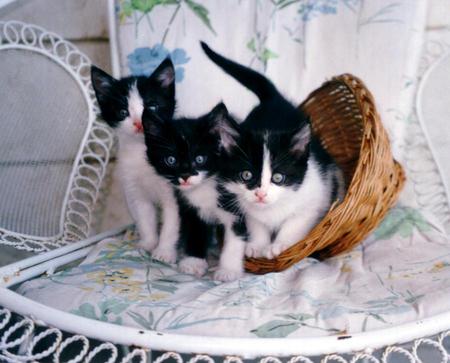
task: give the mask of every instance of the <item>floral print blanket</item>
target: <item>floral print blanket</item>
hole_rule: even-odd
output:
[[[23,283],[18,290],[23,295],[56,308],[89,318],[146,329],[168,332],[214,336],[253,337],[291,337],[348,334],[381,328],[430,316],[448,310],[450,305],[450,242],[437,225],[417,210],[403,206],[398,206],[392,210],[372,236],[351,252],[320,262],[309,257],[284,272],[258,276],[250,274],[235,282],[221,283],[211,279],[215,263],[214,257],[208,275],[201,279],[178,272],[176,268],[153,259],[145,251],[137,249],[137,237],[132,230],[119,238],[102,240],[80,265]]]

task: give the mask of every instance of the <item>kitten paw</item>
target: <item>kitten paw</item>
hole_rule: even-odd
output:
[[[263,252],[263,248],[261,245],[250,243],[249,242],[246,246],[245,251],[245,256],[250,257],[255,257],[253,258],[261,257],[265,254]]]
[[[178,267],[179,271],[181,272],[199,277],[203,276],[207,271],[208,267],[208,265],[205,259],[202,259],[194,257],[185,257],[179,262]]]
[[[214,274],[214,280],[225,282],[228,282],[236,280],[243,276],[243,272],[241,271],[231,270],[223,268],[219,268]]]
[[[166,263],[171,264],[175,263],[177,259],[177,253],[176,249],[172,249],[160,248],[160,246],[157,247],[157,248],[153,250],[152,254],[152,258],[153,258]]]
[[[140,249],[142,249],[148,252],[152,252],[156,247],[158,243],[158,241],[155,237],[155,239],[151,238],[153,239],[147,238],[149,239],[142,239],[137,243],[137,247]]]
[[[275,243],[268,247],[268,248],[265,253],[265,257],[269,259],[273,259],[280,255],[282,252],[290,247],[291,246],[287,244]]]

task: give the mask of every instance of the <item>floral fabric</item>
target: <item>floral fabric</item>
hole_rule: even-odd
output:
[[[247,66],[266,74],[287,97],[295,103],[301,103],[310,92],[335,75],[351,73],[362,79],[373,93],[385,124],[391,137],[397,158],[403,159],[405,134],[423,33],[427,2],[416,0],[383,0],[375,1],[351,0],[121,0],[117,4],[119,54],[122,75],[135,74],[150,74],[165,57],[170,55],[176,66],[178,113],[187,116],[195,116],[208,111],[222,99],[232,113],[243,119],[257,102],[256,97],[217,67],[204,55],[199,45],[200,40],[207,42],[213,49]]]
[[[322,262],[307,258],[286,271],[258,276],[249,274],[235,282],[221,283],[211,280],[213,267],[206,277],[200,279],[178,272],[175,267],[154,260],[145,252],[136,248],[136,237],[130,232],[118,239],[108,239],[100,242],[81,265],[51,275],[26,282],[20,286],[19,293],[40,302],[84,317],[141,328],[175,333],[241,337],[291,337],[348,334],[382,328],[427,317],[450,309],[450,254],[449,241],[437,227],[416,210],[408,207],[398,206],[392,210],[372,236],[351,252]]]

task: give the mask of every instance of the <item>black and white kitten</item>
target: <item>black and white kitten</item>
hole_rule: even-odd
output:
[[[153,257],[170,263],[176,262],[176,244],[178,240],[180,223],[177,203],[175,193],[170,183],[162,177],[147,163],[146,149],[142,124],[142,115],[144,110],[149,110],[165,118],[173,118],[175,106],[175,72],[171,60],[167,57],[150,76],[128,77],[117,80],[95,66],[91,67],[91,80],[100,108],[102,117],[111,127],[115,128],[119,140],[118,161],[118,174],[123,188],[130,213],[137,224],[141,239],[140,246],[145,249],[152,252]],[[161,207],[162,224],[159,236],[158,229],[157,207]]]
[[[239,124],[224,118],[218,128],[222,147],[221,166],[219,173],[222,187],[228,194],[227,198],[238,204],[241,212],[244,216],[250,237],[250,241],[245,248],[245,255],[252,257],[264,256],[272,259],[306,236],[325,214],[336,199],[342,200],[345,185],[342,173],[331,157],[323,148],[319,140],[312,133],[308,117],[283,97],[266,77],[248,68],[225,58],[211,50],[206,44],[202,43],[202,47],[209,58],[225,71],[258,96],[260,103],[252,110],[243,123]],[[236,246],[236,251],[231,251],[228,258],[243,259],[240,246]]]
[[[177,188],[179,195],[182,224],[182,235],[185,240],[185,247],[186,257],[180,261],[179,266],[180,271],[200,276],[207,271],[206,253],[208,245],[212,237],[212,230],[214,225],[223,225],[225,229],[225,237],[224,250],[227,250],[227,246],[244,245],[243,220],[233,212],[238,211],[232,203],[223,204],[216,178],[216,173],[218,169],[219,133],[216,127],[225,123],[224,119],[231,119],[225,106],[222,102],[206,115],[195,119],[182,118],[174,120],[164,120],[148,110],[144,112],[143,120],[146,142],[149,146],[148,153],[148,160],[158,173],[166,178]],[[243,272],[241,268],[236,269],[236,259],[220,258],[219,267],[214,276],[215,280],[228,281],[238,278]],[[225,252],[220,256],[227,256]]]

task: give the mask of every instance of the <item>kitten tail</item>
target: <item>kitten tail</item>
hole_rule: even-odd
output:
[[[203,50],[208,57],[221,68],[226,72],[251,91],[257,95],[261,102],[267,101],[267,100],[280,95],[273,84],[265,77],[261,74],[247,67],[241,65],[216,53],[205,43],[201,41],[200,43]]]

